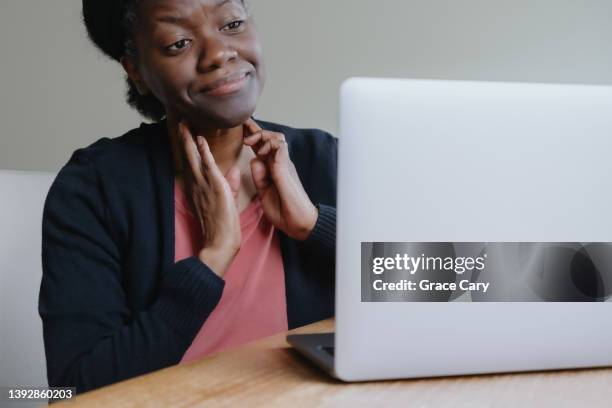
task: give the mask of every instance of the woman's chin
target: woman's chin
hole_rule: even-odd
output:
[[[191,118],[197,125],[208,128],[226,129],[235,127],[243,124],[252,116],[255,111],[261,92],[260,88],[255,81],[250,81],[249,86],[240,91],[221,96],[212,97],[209,95],[201,94],[191,99],[191,111],[187,116]]]
[[[233,115],[230,117],[220,118],[219,125],[219,129],[227,129],[232,128],[243,125],[252,115],[255,112],[250,110],[244,112],[239,115]]]
[[[223,112],[200,112],[193,114],[192,121],[196,127],[207,128],[227,129],[239,126],[245,123],[254,113],[255,109],[242,109],[239,111],[234,110],[230,112],[229,111]]]

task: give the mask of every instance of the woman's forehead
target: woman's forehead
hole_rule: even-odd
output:
[[[155,19],[167,17],[186,18],[198,11],[206,13],[213,13],[217,11],[222,11],[227,8],[233,6],[243,7],[244,3],[240,0],[145,0],[140,3],[142,13]]]

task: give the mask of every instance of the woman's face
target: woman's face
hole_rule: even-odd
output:
[[[228,128],[240,125],[253,114],[264,83],[264,70],[259,40],[253,24],[242,1],[238,0],[145,0],[140,3],[135,39],[138,56],[136,63],[137,74],[151,92],[165,105],[168,114],[203,128]]]

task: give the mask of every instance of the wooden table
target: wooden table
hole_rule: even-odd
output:
[[[287,345],[284,333],[255,342],[232,351],[223,352],[189,364],[175,366],[80,395],[74,401],[62,404],[54,404],[53,408],[82,406],[93,407],[137,407],[150,406],[169,407],[214,406],[249,407],[253,406],[286,407],[337,406],[341,407],[368,406],[379,408],[390,406],[419,407],[612,407],[612,369],[577,370],[554,372],[456,377],[451,378],[373,382],[367,383],[347,384],[331,379],[301,357]],[[291,333],[311,333],[333,331],[334,320],[327,320],[289,332]]]

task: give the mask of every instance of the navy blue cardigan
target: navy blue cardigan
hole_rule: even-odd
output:
[[[171,149],[165,121],[154,124],[145,124],[115,139],[102,138],[88,147],[75,151],[52,184],[45,203],[42,230],[42,258],[43,274],[39,299],[39,312],[42,319],[49,386],[76,386],[79,393],[178,363],[200,328],[220,299],[225,282],[195,256],[174,263],[174,181]],[[285,273],[288,325],[292,328],[333,316],[334,294],[337,139],[320,130],[292,128],[258,120],[262,128],[284,133],[290,154],[306,192],[319,209],[319,217],[312,233],[306,241],[295,241],[278,230]]]

